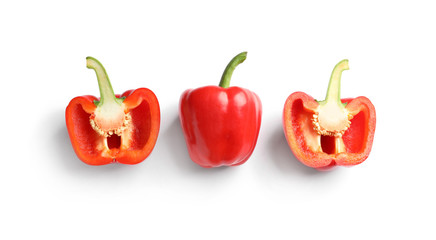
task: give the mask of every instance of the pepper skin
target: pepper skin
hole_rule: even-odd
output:
[[[328,170],[336,166],[351,166],[359,164],[366,160],[371,150],[373,141],[376,123],[376,117],[375,108],[368,98],[363,97],[340,99],[340,82],[343,69],[348,71],[348,60],[343,60],[336,65],[332,73],[325,101],[317,101],[310,96],[302,92],[295,92],[288,97],[285,103],[283,114],[283,123],[285,135],[288,143],[290,147],[297,159],[307,166],[321,170]]]
[[[262,112],[260,99],[255,93],[243,88],[237,87],[229,87],[230,78],[236,66],[241,63],[246,59],[246,51],[232,59],[224,72],[219,86],[208,86],[186,90],[181,96],[179,109],[181,125],[184,133],[188,151],[192,160],[201,166],[207,168],[225,166],[234,166],[242,164],[248,160],[252,153],[255,147],[260,129]]]
[[[101,98],[99,99],[93,96],[80,96],[72,99],[66,109],[66,124],[71,142],[74,150],[79,158],[84,162],[90,165],[103,165],[115,162],[126,164],[136,164],[142,162],[150,154],[154,147],[157,139],[160,125],[160,110],[158,101],[154,93],[150,89],[142,88],[127,91],[120,95],[115,95],[106,72],[104,68],[99,61],[91,57],[87,57],[87,67],[95,70],[98,80],[100,90]]]

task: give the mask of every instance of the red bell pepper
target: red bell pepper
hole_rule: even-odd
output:
[[[72,99],[66,109],[66,124],[72,145],[78,157],[84,162],[91,165],[102,165],[117,162],[125,164],[136,164],[143,161],[150,154],[154,147],[157,139],[160,125],[160,110],[158,101],[154,93],[150,89],[142,88],[127,91],[120,95],[115,95],[106,72],[104,68],[99,61],[91,57],[87,57],[87,67],[95,70],[98,80],[101,98],[100,99],[89,95],[76,97]]]
[[[348,70],[348,60],[343,60],[336,65],[332,73],[325,101],[317,101],[310,96],[302,92],[295,92],[288,97],[285,103],[283,114],[283,123],[285,135],[290,147],[297,159],[307,166],[321,170],[327,170],[337,165],[346,166],[351,166],[359,164],[366,160],[371,150],[373,141],[376,123],[376,117],[375,108],[368,98],[363,97],[340,99],[340,81],[343,70]]]
[[[231,77],[235,67],[246,59],[246,52],[243,52],[232,59],[226,68],[222,76],[219,86],[207,86],[195,89],[186,90],[182,95],[180,101],[180,119],[188,149],[191,159],[196,163],[205,168],[224,166],[233,166],[242,164],[247,161],[254,149],[256,144],[260,128],[262,111],[260,99],[255,93],[243,88],[237,87],[229,87]]]

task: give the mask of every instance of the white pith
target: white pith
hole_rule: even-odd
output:
[[[90,124],[93,129],[100,135],[106,137],[110,136],[114,134],[120,136],[121,136],[122,132],[126,129],[131,122],[131,116],[129,112],[125,113],[124,108],[118,104],[114,102],[115,103],[108,103],[104,104],[100,107],[97,107],[96,111],[90,116]]]
[[[352,115],[344,108],[339,106],[334,102],[329,103],[328,101],[325,105],[320,105],[313,115],[312,119],[313,127],[316,132],[321,135],[328,136],[341,137],[350,126],[351,124]]]

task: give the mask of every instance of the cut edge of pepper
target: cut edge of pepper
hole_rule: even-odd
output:
[[[365,138],[366,142],[360,151],[350,152],[349,146],[345,145],[347,148],[345,152],[337,153],[328,153],[323,150],[317,140],[321,138],[321,134],[314,138],[306,138],[318,134],[306,123],[310,123],[310,116],[318,106],[318,102],[309,95],[303,92],[293,92],[286,100],[283,112],[283,125],[286,139],[293,153],[298,160],[305,165],[320,171],[327,171],[337,166],[353,166],[362,163],[367,159],[371,149],[374,137],[375,127],[376,122],[375,109],[369,99],[365,97],[349,98],[341,99],[341,102],[347,103],[347,110],[354,116],[352,122],[357,115],[363,112],[368,119],[368,129]],[[294,113],[301,112],[298,110],[303,110],[302,114],[308,114],[307,118],[295,118]],[[346,140],[343,136],[342,138],[346,145]],[[297,105],[301,106],[297,109],[294,109]],[[330,140],[334,141],[334,136]],[[344,135],[346,137],[347,131]]]

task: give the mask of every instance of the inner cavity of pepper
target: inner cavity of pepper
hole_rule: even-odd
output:
[[[323,152],[329,154],[334,154],[336,153],[336,149],[335,138],[336,137],[328,136],[321,135],[321,140],[320,138],[321,143],[321,147]]]
[[[353,117],[347,110],[342,108],[339,108],[335,105],[331,105],[334,107],[328,107],[328,104],[318,108],[313,115],[311,121],[312,119],[313,130],[320,136],[319,141],[322,151],[328,154],[336,154],[347,151],[346,150],[342,137],[351,125],[351,120]]]
[[[125,113],[123,117],[118,121],[114,121],[106,120],[105,125],[112,126],[109,128],[103,128],[100,123],[100,122],[96,120],[95,114],[91,114],[89,118],[89,122],[94,131],[98,133],[101,136],[105,137],[106,145],[109,149],[118,149],[121,147],[122,139],[122,134],[127,128],[131,123],[131,113]]]
[[[321,149],[324,153],[331,154],[337,154],[343,152],[347,151],[346,150],[344,142],[342,138],[342,134],[337,134],[336,136],[329,134],[320,134],[320,138],[319,138]]]
[[[121,136],[115,135],[111,135],[106,138],[108,148],[111,149],[119,149],[121,145]]]

